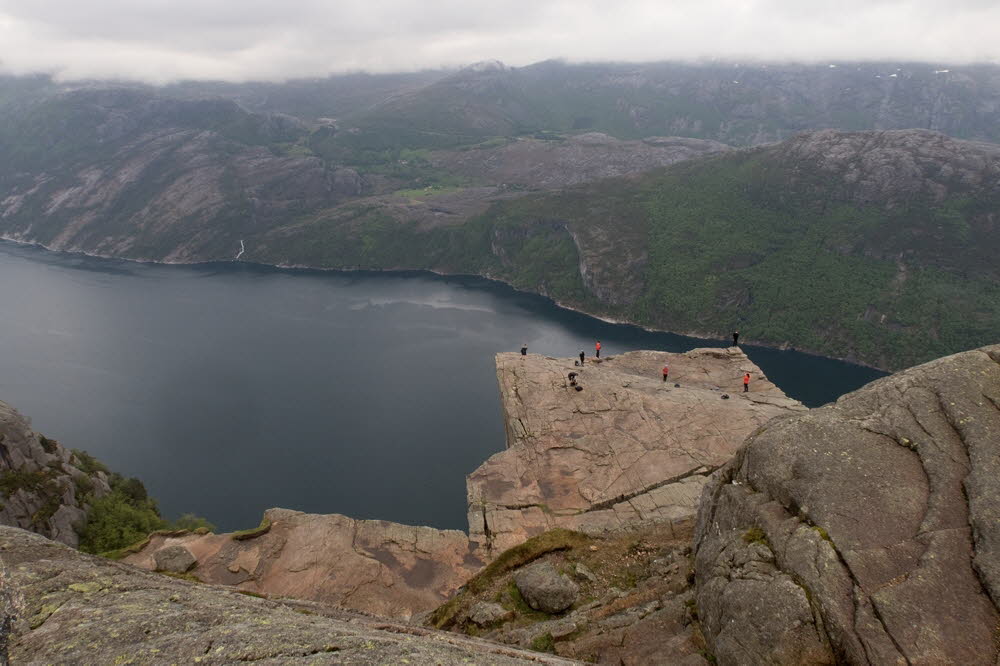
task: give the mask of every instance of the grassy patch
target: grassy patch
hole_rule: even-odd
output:
[[[262,520],[258,527],[246,530],[238,531],[232,533],[231,538],[238,541],[252,539],[266,534],[271,529],[271,523],[265,516]]]
[[[109,469],[102,463],[86,451],[79,449],[72,449],[74,458],[71,458],[71,463],[92,477],[97,472],[102,472],[106,474],[110,474]]]
[[[53,454],[57,451],[59,446],[57,441],[46,437],[43,435],[39,435],[39,440],[41,445],[46,452],[46,453]]]
[[[765,545],[769,547],[770,545],[765,534],[764,530],[759,527],[752,527],[743,534],[742,538],[744,542],[750,544],[757,543]]]
[[[812,526],[811,530],[812,529],[817,532],[818,535],[825,541],[832,543],[832,540],[829,535],[825,529],[819,526]]]
[[[531,649],[538,652],[555,653],[555,642],[551,633],[545,633],[534,638],[531,643]]]
[[[149,543],[153,536],[159,536],[172,537],[183,536],[189,532],[186,530],[158,530],[148,534],[132,544],[117,549],[101,552],[100,556],[108,559],[119,560],[129,555],[141,552]]]
[[[24,490],[27,492],[37,492],[41,490],[52,477],[51,472],[43,470],[29,471],[18,469],[12,469],[4,472],[0,477],[0,491],[5,495],[9,496],[20,490]]]

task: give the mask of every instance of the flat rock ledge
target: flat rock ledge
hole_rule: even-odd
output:
[[[769,663],[774,664],[997,664],[1000,587],[1000,344],[946,357],[874,382],[828,406],[767,424],[706,487],[695,537],[697,606],[705,637],[719,664]]]
[[[491,457],[467,478],[470,536],[488,558],[547,530],[562,527],[594,534],[656,522],[671,524],[693,519],[707,476],[729,460],[749,434],[772,418],[806,410],[800,403],[785,396],[739,348],[710,348],[680,354],[639,350],[575,367],[574,360],[512,353],[497,354],[496,363],[507,436],[507,449]],[[743,373],[751,372],[750,392],[742,393]],[[569,384],[568,373],[577,372],[581,392]],[[662,366],[670,365],[669,382],[662,381]]]
[[[24,606],[14,624],[9,648],[11,664],[165,664],[174,663],[229,664],[246,661],[264,664],[491,664],[495,665],[536,664],[568,665],[575,662],[466,637],[368,617],[314,603],[274,601],[248,596],[227,588],[188,582],[82,553],[35,534],[16,528],[0,526],[0,556],[7,566],[11,586],[23,597]]]
[[[409,619],[412,615],[433,609],[447,599],[484,564],[474,544],[460,531],[408,526],[386,521],[357,520],[337,514],[317,515],[282,509],[269,509],[262,524],[270,527],[253,537],[246,534],[215,534],[153,535],[146,546],[122,561],[149,570],[157,570],[157,556],[183,546],[197,561],[190,573],[203,582],[233,586],[245,592],[315,601],[392,618]]]

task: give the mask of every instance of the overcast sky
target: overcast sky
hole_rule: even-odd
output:
[[[385,72],[460,65],[494,58],[514,66],[548,59],[638,61],[709,58],[823,61],[869,59],[906,59],[953,65],[973,61],[1000,62],[1000,0],[553,0],[149,0],[0,0],[0,71],[19,73],[45,71],[64,78],[113,77],[163,82],[179,79],[275,80],[357,70]]]

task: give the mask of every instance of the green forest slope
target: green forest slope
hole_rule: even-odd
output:
[[[725,337],[736,328],[750,341],[799,348],[894,369],[997,340],[1000,321],[1000,147],[957,141],[929,131],[852,132],[811,132],[781,144],[681,164],[635,177],[500,202],[463,226],[435,227],[399,223],[379,207],[349,206],[270,233],[250,259],[315,266],[375,268],[418,268],[484,274],[586,310],[669,330]]]

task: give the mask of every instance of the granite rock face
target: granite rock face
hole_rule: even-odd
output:
[[[698,349],[682,354],[642,351],[575,366],[573,359],[498,354],[497,367],[509,448],[491,457],[467,478],[470,538],[492,556],[554,526],[595,533],[652,522],[670,523],[693,518],[707,475],[728,461],[749,434],[772,417],[806,409],[800,403],[786,397],[739,349]],[[741,376],[748,371],[753,377],[750,393],[742,394]],[[663,383],[661,369],[666,362],[670,364],[670,381]],[[577,372],[578,392],[567,380],[569,372]]]
[[[441,604],[484,564],[475,547],[463,532],[402,525],[386,521],[356,520],[338,514],[318,515],[273,508],[264,514],[270,529],[252,538],[234,538],[229,534],[154,535],[141,551],[128,557],[124,561],[149,570],[161,569],[160,560],[179,547],[188,550],[197,562],[191,573],[204,582],[233,586],[247,592],[315,601],[385,616],[405,619]]]
[[[102,471],[86,471],[80,458],[54,440],[49,439],[32,430],[28,419],[5,403],[0,402],[0,523],[30,530],[74,547],[79,543],[78,529],[86,522],[89,497],[102,497],[110,491],[107,475]]]
[[[1000,345],[996,345],[943,358],[874,382],[828,406],[770,423],[754,434],[733,460],[715,475],[704,491],[695,539],[698,607],[709,649],[721,663],[997,663],[1000,583]]]
[[[372,618],[313,603],[273,601],[246,596],[234,590],[182,581],[82,553],[17,528],[0,527],[0,556],[6,562],[11,582],[24,596],[24,609],[18,612],[9,649],[12,663],[147,664],[180,663],[227,664],[248,661],[270,664],[436,664],[481,663],[501,665],[530,663],[570,664],[565,660],[473,639]],[[14,610],[6,604],[0,610]],[[9,618],[0,618],[1,627]]]

